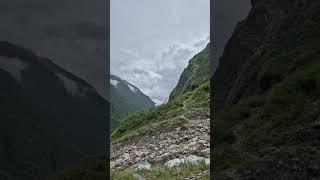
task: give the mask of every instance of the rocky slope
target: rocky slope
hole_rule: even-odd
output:
[[[290,1],[256,0],[252,2],[252,8],[247,18],[239,23],[224,50],[219,66],[211,80],[213,99],[212,103],[214,118],[212,125],[214,147],[213,154],[214,163],[212,167],[214,171],[213,175],[215,179],[315,179],[320,176],[319,171],[320,163],[319,159],[320,151],[318,120],[320,115],[319,95],[320,85],[320,68],[319,64],[320,50],[318,44],[320,37],[320,5],[319,1],[299,0]]]
[[[111,135],[112,142],[111,149],[111,166],[114,171],[118,169],[124,169],[132,167],[152,167],[156,165],[168,165],[183,159],[197,159],[204,160],[209,164],[209,140],[210,142],[209,133],[209,84],[209,75],[208,71],[209,57],[208,47],[189,61],[189,65],[184,71],[180,78],[179,82],[172,94],[171,98],[168,103],[160,106],[150,111],[136,113],[124,119],[121,124]],[[207,176],[209,174],[203,173]]]
[[[157,131],[161,128],[161,124],[152,124],[154,130],[147,133],[147,134],[134,138],[127,142],[111,145],[111,168],[126,168],[143,162],[147,162],[153,165],[161,163],[165,163],[176,158],[181,158],[192,155],[196,155],[209,158],[209,121],[210,123],[208,109],[203,109],[201,110],[195,110],[182,115],[185,121],[182,126],[178,126],[169,131]]]
[[[83,157],[92,154],[103,152],[106,144],[105,131],[107,127],[108,108],[109,104],[102,98],[98,94],[94,88],[84,81],[69,73],[53,63],[49,59],[40,57],[36,55],[31,51],[14,44],[6,42],[0,42],[0,76],[2,87],[0,93],[0,177],[6,179],[41,179],[72,163],[77,161]]]
[[[110,75],[110,88],[111,118],[110,122],[111,126],[111,130],[112,129],[116,128],[119,124],[121,119],[136,111],[146,110],[155,107],[155,103],[147,96],[140,91],[137,87],[122,79],[114,75]]]

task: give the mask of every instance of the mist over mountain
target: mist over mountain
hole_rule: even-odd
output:
[[[12,180],[22,179],[31,180],[43,179],[47,176],[87,156],[105,152],[108,114],[109,103],[99,95],[95,88],[86,82],[53,63],[50,59],[39,56],[27,49],[12,43],[0,41],[0,81],[2,85],[0,95],[0,177],[5,179]]]
[[[108,71],[108,66],[106,50],[106,42],[109,38],[109,27],[107,27],[107,1],[97,0],[32,0],[28,1],[14,0],[2,0],[0,3],[0,20],[4,24],[0,30],[0,41],[7,41],[27,47],[31,49],[40,56],[49,58],[60,66],[79,77],[85,80],[90,84],[95,87],[100,94],[107,99],[108,91],[106,87],[109,85],[105,82],[106,75],[109,75]]]
[[[137,87],[122,79],[114,75],[110,75],[110,92],[111,114],[111,119],[110,121],[111,125],[111,129],[115,128],[119,124],[121,119],[133,112],[138,111],[146,110],[150,108],[155,107],[155,103],[147,96],[140,91]]]

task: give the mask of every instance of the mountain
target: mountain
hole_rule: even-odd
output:
[[[206,48],[191,59],[187,67],[183,72],[176,88],[177,95],[166,103],[154,108],[147,110],[133,113],[123,119],[111,134],[111,179],[134,179],[135,172],[126,168],[134,163],[149,161],[153,163],[162,163],[171,157],[178,157],[184,154],[199,154],[205,157],[209,157],[209,112],[208,108],[209,90],[209,73],[204,73],[209,71],[209,44]],[[72,167],[58,173],[51,177],[50,180],[56,180],[65,179],[76,180],[80,178],[89,180],[94,179],[104,179],[110,171],[104,169],[104,160],[103,156],[97,156],[83,160]],[[208,178],[208,171],[209,167],[205,163],[185,166],[183,165],[179,167],[181,174],[177,176],[178,172],[172,172],[173,170],[158,165],[156,174],[153,170],[145,171],[147,176],[149,175],[148,179],[157,179],[166,177],[171,178],[173,177],[172,173],[175,173],[177,178],[183,178],[198,174],[198,177]],[[111,87],[116,92],[116,86],[120,85],[128,93],[129,83],[115,76],[111,76],[110,80]],[[186,87],[181,93],[178,86]],[[192,69],[193,73],[186,73]],[[137,92],[138,89],[132,85],[131,89],[136,88]],[[150,149],[150,147],[155,147],[158,149]],[[204,76],[199,77],[200,73]],[[194,85],[192,89],[191,83]]]
[[[106,82],[107,67],[109,66],[106,60],[107,54],[107,42],[110,38],[109,18],[105,15],[111,10],[108,7],[110,1],[92,0],[32,0],[27,2],[19,0],[1,0],[0,11],[1,22],[7,25],[0,28],[0,40],[11,42],[30,49],[39,56],[48,57],[56,64],[62,67],[69,72],[84,80],[94,87],[102,97],[107,96],[108,86]]]
[[[108,113],[109,103],[104,100],[91,85],[54,64],[50,59],[37,56],[31,51],[20,46],[7,42],[0,42],[0,81],[2,85],[0,97],[0,177],[9,180],[13,179],[17,180],[22,179],[31,180],[43,179],[47,176],[75,162],[84,157],[98,153],[104,152],[106,144],[106,133],[108,118]]]
[[[188,66],[185,68],[180,77],[178,83],[171,93],[170,92],[169,100],[171,100],[182,95],[187,92],[195,89],[205,82],[208,81],[209,77],[209,66],[210,62],[209,59],[210,49],[210,45],[208,44],[203,51],[202,51],[193,57],[189,62]]]
[[[155,103],[147,96],[140,91],[137,87],[122,79],[114,75],[110,75],[110,91],[111,113],[111,130],[119,125],[121,119],[133,112],[137,111],[146,110],[150,108],[155,107]]]
[[[139,128],[139,127],[149,125],[155,122],[162,121],[175,117],[179,115],[183,114],[184,110],[182,109],[183,105],[183,101],[186,100],[186,105],[190,109],[199,106],[205,107],[208,103],[209,79],[209,62],[210,64],[209,55],[209,43],[206,48],[202,51],[196,55],[190,60],[188,66],[184,70],[179,79],[178,83],[174,89],[170,94],[170,98],[168,103],[159,106],[148,111],[142,112],[137,112],[130,115],[124,118],[121,122],[118,128],[114,131],[112,136],[114,140],[124,135]]]
[[[111,173],[113,179],[132,179],[134,174],[139,174],[148,179],[159,179],[167,177],[169,179],[173,177],[172,173],[176,172],[176,179],[183,179],[198,174],[208,178],[208,164],[203,162],[202,164],[195,164],[188,166],[181,165],[179,170],[181,174],[173,169],[168,170],[166,163],[177,158],[182,158],[194,157],[208,161],[209,155],[209,121],[209,77],[209,44],[205,49],[190,59],[188,66],[184,70],[177,85],[171,93],[169,101],[165,104],[158,106],[147,111],[137,112],[125,117],[117,128],[111,133]],[[133,166],[151,166],[145,173],[129,169]],[[159,165],[154,169],[154,165]]]
[[[214,118],[212,125],[214,148],[212,157],[214,160],[212,176],[216,179],[314,179],[319,178],[320,156],[320,133],[319,129],[320,103],[320,49],[318,45],[320,38],[320,1],[314,1],[286,0],[282,1],[270,0],[266,1],[252,0],[252,8],[247,18],[237,25],[232,36],[228,42],[220,59],[220,63],[211,81],[212,103]]]

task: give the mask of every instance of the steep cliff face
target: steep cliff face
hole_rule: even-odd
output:
[[[230,178],[237,179],[309,179],[319,177],[320,151],[318,120],[320,113],[320,68],[319,64],[320,50],[318,43],[320,39],[320,5],[319,1],[299,0],[289,1],[257,0],[252,2],[253,6],[247,18],[239,23],[225,48],[218,68],[211,81],[213,97],[212,103],[214,118],[212,129],[214,148],[214,167],[216,179]]]
[[[204,82],[208,81],[209,77],[209,63],[210,63],[209,59],[210,49],[210,45],[208,44],[205,49],[200,52],[196,55],[190,60],[188,65],[184,70],[179,79],[178,83],[171,93],[170,92],[169,100],[175,99],[177,97],[181,96],[185,93],[193,90],[200,86]]]
[[[105,135],[107,126],[108,108],[108,103],[104,99],[100,97],[94,88],[84,81],[69,73],[53,63],[48,59],[40,57],[28,50],[16,45],[6,42],[0,42],[0,77],[1,81],[0,106],[0,177],[7,179],[41,179],[50,174],[87,155],[104,152],[106,141]]]

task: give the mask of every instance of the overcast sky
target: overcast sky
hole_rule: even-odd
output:
[[[211,62],[211,66],[210,70],[212,76],[215,71],[215,69],[222,54],[226,44],[230,38],[237,24],[241,21],[245,19],[249,12],[251,8],[251,0],[215,0],[211,2],[213,7],[212,9],[213,19],[211,20],[212,24],[211,24],[213,36],[213,44],[214,48],[213,53],[213,61]]]
[[[208,40],[210,19],[209,14],[209,0],[111,0],[111,72],[139,87],[144,93],[148,95],[157,103],[163,102],[167,97],[176,84],[182,71],[187,65],[188,60],[195,54],[204,48]],[[67,70],[85,80],[95,87],[101,95],[107,99],[107,88],[109,84],[106,77],[108,64],[106,60],[106,53],[108,37],[106,35],[109,29],[107,25],[107,1],[103,0],[0,0],[0,19],[2,23],[0,30],[0,40],[12,42],[30,49],[39,55],[50,59]],[[236,23],[244,18],[250,9],[250,0],[215,0],[213,9],[214,15],[214,35],[215,57],[220,55],[233,30]]]
[[[177,83],[181,73],[186,66],[191,57],[202,50],[206,46],[209,41],[210,11],[209,0],[133,0],[111,0],[111,27],[110,31],[111,41],[111,73],[120,77],[128,81],[136,86],[158,104],[165,102],[170,93]]]
[[[108,64],[106,58],[107,57],[106,50],[107,49],[106,36],[108,30],[107,23],[107,1],[103,0],[10,0],[0,0],[0,20],[1,24],[0,33],[0,41],[8,41],[24,47],[31,50],[40,56],[51,59],[55,63],[79,77],[85,80],[96,88],[101,95],[107,99],[107,94],[108,78],[106,78]]]

